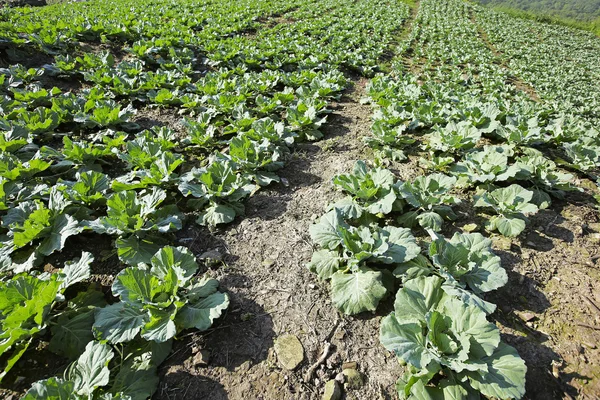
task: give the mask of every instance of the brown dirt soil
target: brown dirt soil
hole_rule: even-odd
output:
[[[600,248],[596,234],[600,229],[597,212],[588,205],[575,204],[576,196],[568,196],[568,202],[557,202],[549,209],[541,212],[531,219],[531,228],[522,241],[501,239],[495,240],[495,245],[509,274],[509,284],[490,296],[490,300],[498,304],[498,310],[494,315],[501,324],[505,340],[517,349],[528,365],[526,399],[559,399],[563,398],[598,399],[600,394],[600,309],[600,264],[598,260]]]

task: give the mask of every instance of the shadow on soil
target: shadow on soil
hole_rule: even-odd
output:
[[[539,290],[537,281],[515,271],[517,265],[524,262],[520,255],[520,248],[513,245],[515,252],[500,251],[496,249],[495,253],[501,257],[503,266],[506,270],[509,278],[507,285],[486,296],[486,300],[497,305],[497,311],[491,316],[501,324],[519,333],[516,334],[503,333],[502,338],[505,342],[517,349],[520,355],[525,361],[527,366],[526,387],[526,399],[539,400],[565,399],[565,393],[573,397],[577,396],[577,390],[572,386],[566,383],[568,379],[559,379],[554,376],[556,365],[561,365],[562,357],[545,344],[550,338],[544,333],[535,329],[533,324],[526,321],[532,317],[528,313],[542,314],[552,305],[543,292]],[[540,249],[538,241],[536,249]]]
[[[201,350],[207,350],[209,355],[208,364],[213,372],[221,368],[230,371],[234,371],[244,364],[255,365],[266,359],[270,348],[272,347],[275,334],[271,317],[262,307],[252,300],[238,295],[226,289],[238,286],[246,277],[229,273],[221,282],[221,287],[230,295],[230,306],[228,311],[214,327],[205,332],[192,332],[175,343],[172,354],[159,369],[160,384],[154,399],[229,399],[222,384],[204,376],[202,371],[205,367],[197,357]]]
[[[155,400],[174,400],[178,399],[193,400],[228,400],[229,398],[223,385],[218,382],[203,376],[194,375],[184,371],[181,371],[168,375],[165,379],[181,382],[179,386],[168,386],[161,381],[158,389],[152,398]]]

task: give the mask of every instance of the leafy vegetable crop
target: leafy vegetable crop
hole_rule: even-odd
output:
[[[400,399],[436,398],[474,398],[481,393],[486,396],[503,399],[521,398],[525,392],[525,380],[526,366],[515,349],[501,342],[498,328],[486,320],[486,314],[478,308],[447,295],[442,289],[442,279],[435,277],[419,277],[407,282],[397,294],[393,313],[382,320],[380,336],[382,344],[402,361],[408,363],[408,370],[398,381],[397,386]],[[430,386],[431,381],[437,381],[436,386]]]

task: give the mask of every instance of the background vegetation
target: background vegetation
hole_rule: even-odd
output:
[[[478,3],[492,7],[496,9],[518,17],[553,23],[557,23],[591,31],[600,36],[600,0],[477,0]]]

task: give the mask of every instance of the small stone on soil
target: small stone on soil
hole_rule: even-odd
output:
[[[204,253],[199,256],[199,259],[204,261],[208,264],[210,265],[214,265],[219,263],[223,261],[223,256],[219,250],[217,249],[213,249]]]
[[[279,362],[286,370],[294,370],[304,359],[304,350],[302,344],[296,336],[292,335],[282,335],[276,339],[274,347]]]
[[[587,227],[596,232],[600,232],[600,223],[589,223],[591,224],[587,224]]]
[[[364,383],[362,374],[355,369],[344,369],[342,372],[345,378],[346,382],[346,387],[352,389],[358,389],[362,387]]]
[[[193,362],[195,366],[206,366],[209,364],[210,356],[210,351],[206,349],[204,349],[199,351],[195,354],[193,358]]]
[[[493,237],[493,242],[496,247],[501,250],[509,251],[511,250],[512,242],[510,239],[503,237],[495,237],[494,239]]]
[[[324,393],[322,399],[325,400],[337,400],[341,399],[342,393],[341,389],[338,382],[335,380],[330,380],[325,384],[325,388]]]
[[[478,225],[476,224],[467,224],[462,227],[462,228],[464,231],[469,233],[478,230]]]
[[[596,344],[589,342],[583,342],[582,345],[587,348],[592,349],[596,349]]]
[[[274,260],[270,259],[265,259],[262,264],[264,265],[262,266],[268,267],[272,266],[275,262]]]
[[[521,319],[527,322],[531,321],[536,318],[536,315],[532,313],[527,312],[521,313],[520,314]]]

